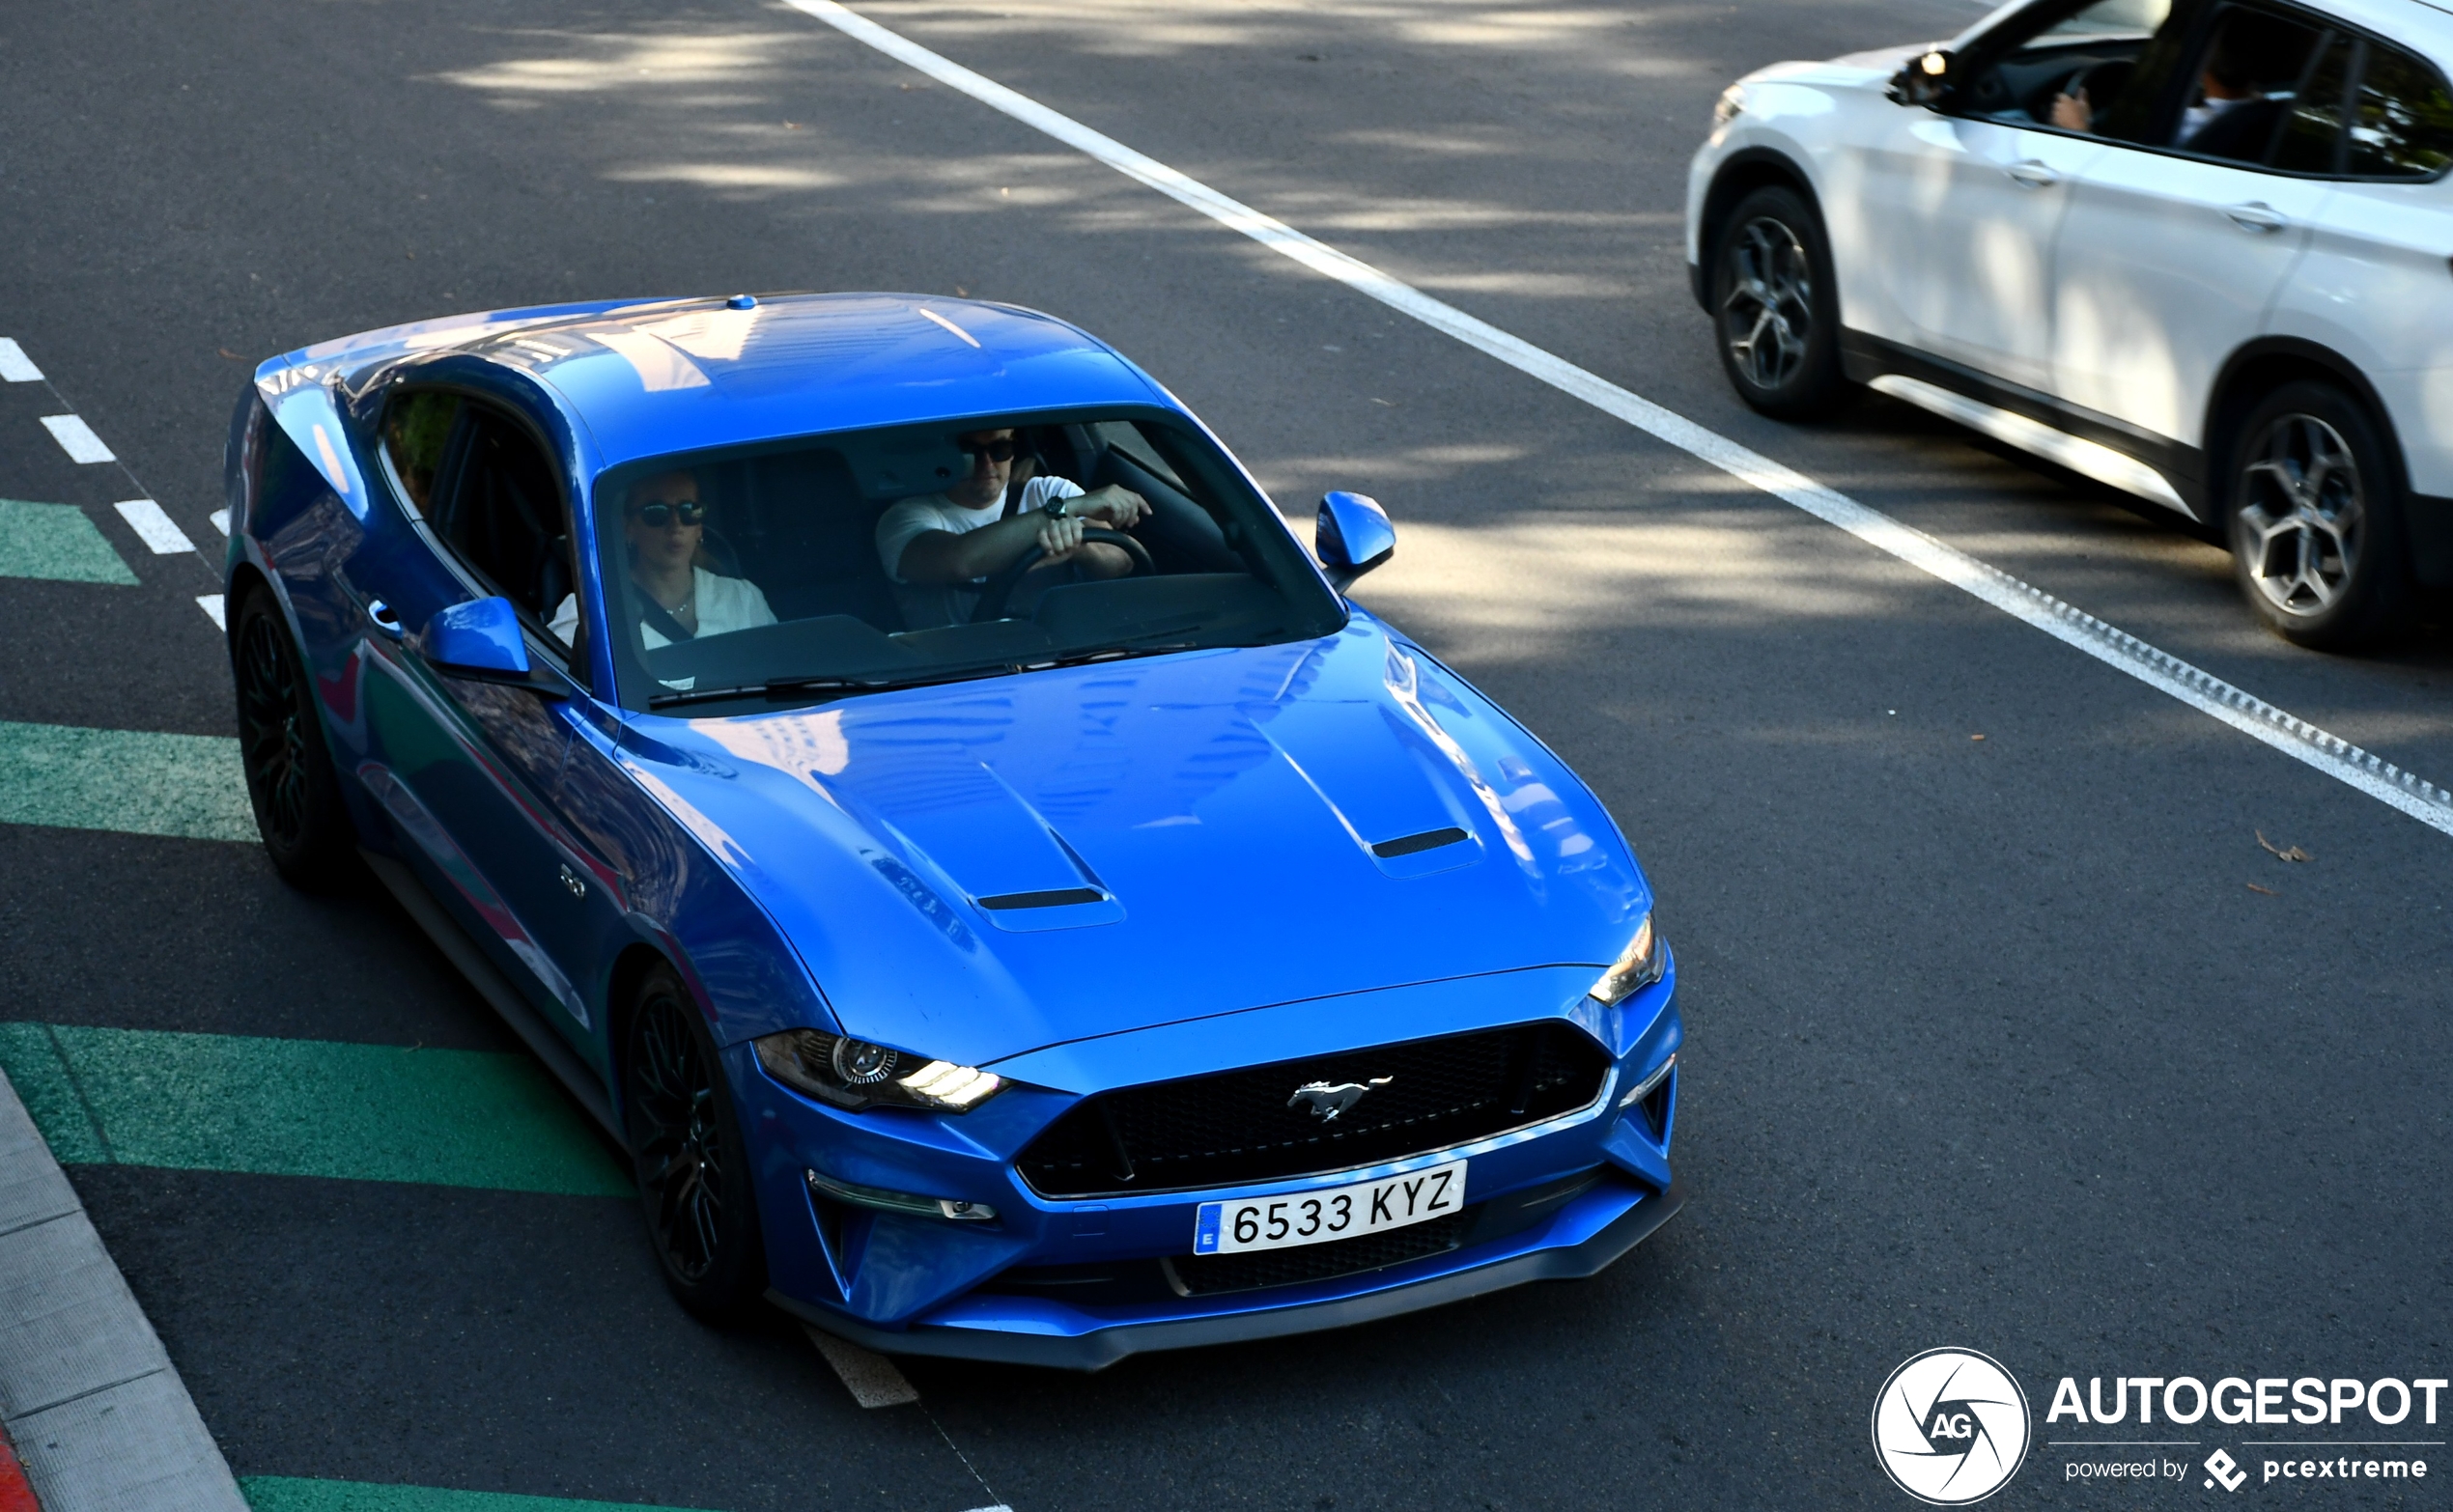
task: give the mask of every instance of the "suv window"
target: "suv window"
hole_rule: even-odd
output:
[[[2344,96],[2358,43],[2351,35],[2335,33],[2299,89],[2285,115],[2270,159],[2273,167],[2291,172],[2331,174],[2337,172],[2342,134]]]
[[[2270,162],[2270,153],[2322,55],[2327,33],[2306,19],[2258,7],[2227,5],[2218,11],[2191,70],[2193,84],[2167,139],[2170,145],[2193,155],[2260,165]]]
[[[2349,133],[2347,173],[2359,178],[2420,179],[2436,177],[2453,162],[2453,98],[2441,74],[2427,63],[2404,50],[2372,41],[2369,44]]]
[[[2192,19],[2204,7],[2192,0],[2096,0],[2092,4],[2048,8],[1985,37],[1957,105],[1969,113],[2018,126],[2051,125],[2058,97],[2084,97],[2091,118],[2089,130],[2137,140],[2175,70]]]

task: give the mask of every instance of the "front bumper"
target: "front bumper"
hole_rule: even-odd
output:
[[[1016,1300],[972,1298],[904,1330],[879,1329],[772,1291],[768,1300],[816,1328],[880,1353],[944,1357],[1095,1371],[1136,1353],[1256,1340],[1360,1324],[1458,1302],[1535,1280],[1590,1277],[1646,1239],[1683,1206],[1684,1192],[1678,1183],[1655,1193],[1607,1180],[1577,1198],[1547,1223],[1485,1248],[1501,1252],[1480,1259],[1467,1250],[1303,1288],[1272,1288],[1261,1302],[1255,1293],[1230,1294],[1205,1315],[1111,1323],[1080,1309],[1051,1303],[1028,1310],[994,1305]],[[1306,1301],[1300,1293],[1339,1289],[1348,1294]],[[1359,1293],[1352,1290],[1358,1279],[1378,1283]]]
[[[1341,999],[1332,1015],[1315,1003],[1168,1026],[1016,1059],[1008,1090],[960,1118],[884,1108],[858,1115],[813,1104],[762,1075],[745,1042],[726,1053],[749,1138],[775,1302],[822,1328],[882,1351],[1029,1361],[1091,1370],[1134,1351],[1283,1334],[1397,1313],[1542,1276],[1592,1274],[1676,1209],[1670,1159],[1678,1088],[1675,1077],[1638,1107],[1631,1093],[1680,1046],[1674,957],[1662,981],[1614,1010],[1582,996],[1591,969],[1549,967]],[[1593,1037],[1612,1058],[1595,1102],[1537,1124],[1369,1165],[1239,1186],[1078,1198],[1045,1196],[1019,1178],[1016,1155],[1078,1099],[1052,1086],[1109,1087],[1217,1073],[1253,1060],[1255,1046],[1306,1055],[1517,1023],[1544,1004]],[[1299,1281],[1229,1280],[1170,1271],[1191,1248],[1198,1205],[1206,1200],[1288,1196],[1334,1183],[1378,1179],[1453,1159],[1470,1160],[1469,1211],[1442,1249],[1372,1255],[1350,1271]],[[859,1211],[838,1200],[852,1188],[922,1198],[916,1212]],[[924,1210],[935,1199],[993,1209],[989,1221],[953,1221]]]

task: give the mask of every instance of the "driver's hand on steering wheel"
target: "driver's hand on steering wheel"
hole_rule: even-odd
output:
[[[1043,518],[1036,541],[1046,562],[1063,561],[1082,546],[1086,524],[1084,520],[1069,514],[1061,518]]]
[[[1067,516],[1097,518],[1106,528],[1127,529],[1151,514],[1151,508],[1145,499],[1136,491],[1110,484],[1067,501]]]
[[[2075,95],[2056,94],[2049,111],[2050,125],[2063,129],[2084,132],[2092,130],[2092,107],[2085,91],[2081,89]]]

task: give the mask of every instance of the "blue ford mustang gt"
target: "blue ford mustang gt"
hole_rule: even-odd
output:
[[[633,1159],[650,1240],[678,1300],[711,1317],[768,1302],[877,1350],[1096,1368],[1131,1353],[1337,1327],[1609,1264],[1679,1206],[1669,1164],[1680,1028],[1649,885],[1603,806],[1549,750],[1452,671],[1343,595],[1396,542],[1371,499],[1328,494],[1308,554],[1255,482],[1194,416],[1130,361],[1064,322],[1007,306],[898,294],[571,304],[405,325],[301,350],[257,370],[229,435],[227,613],[247,782],[270,859],[303,886],[368,865]]]

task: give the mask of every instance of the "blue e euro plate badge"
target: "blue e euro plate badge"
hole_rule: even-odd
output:
[[[1202,1203],[1198,1210],[1195,1247],[1195,1254],[1215,1254],[1218,1250],[1222,1219],[1225,1204],[1221,1202]]]

